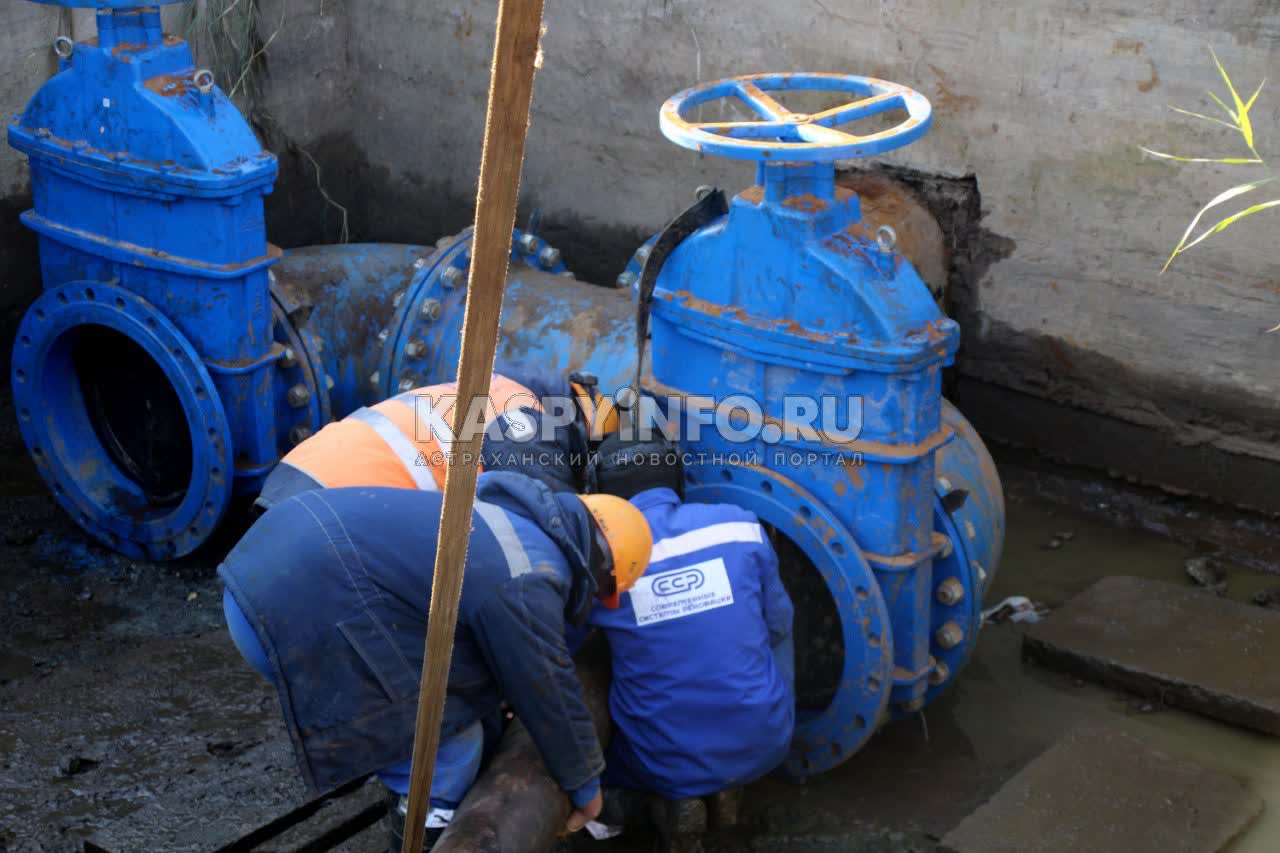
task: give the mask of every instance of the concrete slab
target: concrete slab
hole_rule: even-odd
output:
[[[1130,577],[1109,577],[1098,582],[1042,622],[1029,628],[1024,638],[1024,653],[1040,663],[1238,725],[1272,734],[1280,734],[1280,612],[1221,599],[1200,589]]]
[[[1020,772],[943,839],[942,848],[963,853],[1030,853],[1085,850],[1095,853],[1164,853],[1175,850],[1193,853],[1219,851],[1263,811],[1260,798],[1235,779],[1182,758],[1150,748],[1131,735],[1114,728],[1092,727],[1075,729]]]

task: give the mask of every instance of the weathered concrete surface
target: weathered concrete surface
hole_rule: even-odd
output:
[[[1077,850],[1095,853],[1164,853],[1176,850],[1203,853],[1220,850],[1263,811],[1260,799],[1234,778],[1148,746],[1131,735],[1109,726],[1075,729],[1003,786],[998,793],[941,840],[943,848],[965,853],[1029,853]]]
[[[1280,643],[1280,613],[1219,598],[1200,589],[1131,577],[1112,577],[1101,580],[1039,624],[1031,626],[1024,638],[1025,653],[1039,662],[1237,725],[1280,736],[1280,667],[1276,666]]]

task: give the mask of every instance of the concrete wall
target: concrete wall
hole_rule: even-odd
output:
[[[1159,484],[1280,510],[1268,486],[1280,472],[1280,407],[1276,406],[1280,337],[1264,331],[1280,321],[1280,275],[1267,251],[1278,220],[1259,217],[1192,253],[1162,277],[1158,270],[1198,205],[1244,173],[1145,161],[1138,143],[1191,153],[1231,152],[1230,133],[1174,115],[1168,103],[1204,111],[1206,86],[1220,89],[1205,44],[1214,45],[1243,86],[1251,87],[1276,65],[1280,8],[1257,0],[1169,0],[1156,11],[1136,0],[1083,3],[1058,0],[805,0],[716,3],[669,0],[558,0],[547,4],[545,61],[537,83],[523,187],[524,215],[539,210],[543,227],[582,273],[611,280],[638,239],[660,227],[705,182],[740,189],[752,178],[749,167],[680,150],[660,137],[655,110],[668,95],[699,79],[772,70],[851,71],[903,82],[925,92],[935,104],[936,128],[925,140],[873,163],[914,185],[938,217],[953,247],[953,310],[964,325],[964,345],[952,394],[989,435]],[[468,223],[480,148],[495,2],[463,0],[428,5],[414,0],[261,0],[263,41],[285,20],[268,49],[271,143],[282,156],[286,174],[270,205],[273,239],[285,245],[336,238],[338,213],[318,189],[349,210],[352,238],[425,242]],[[45,50],[57,13],[15,0],[0,15],[0,99],[15,110],[50,67]],[[1254,114],[1264,156],[1280,137],[1280,93],[1264,92]],[[0,188],[20,197],[23,174],[15,157],[2,152]],[[322,169],[319,185],[305,151]]]

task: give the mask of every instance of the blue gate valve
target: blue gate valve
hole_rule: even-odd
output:
[[[896,249],[891,228],[872,235],[862,223],[857,195],[835,184],[835,161],[886,153],[921,138],[931,126],[931,109],[926,97],[902,85],[860,76],[828,74],[765,74],[721,80],[682,91],[661,106],[663,134],[684,148],[756,163],[756,184],[733,197],[725,214],[695,231],[661,259],[643,246],[624,279],[633,283],[647,264],[658,264],[651,302],[651,372],[643,382],[667,407],[693,460],[687,469],[690,500],[727,501],[751,509],[775,532],[780,552],[797,548],[821,577],[840,623],[843,659],[820,683],[798,683],[800,714],[787,770],[801,777],[833,767],[857,751],[885,719],[914,713],[938,695],[964,666],[977,636],[981,595],[997,567],[1003,530],[1003,502],[991,458],[963,417],[941,397],[941,370],[954,361],[959,327],[940,312],[926,286]],[[795,112],[783,104],[800,92],[834,93],[844,101],[812,113]],[[710,106],[737,108],[742,117],[701,121],[693,116]],[[878,126],[860,134],[842,126],[871,120]]]

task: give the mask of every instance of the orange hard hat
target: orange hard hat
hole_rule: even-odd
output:
[[[649,563],[653,546],[652,533],[644,516],[633,504],[619,497],[605,494],[578,495],[606,539],[612,559],[615,588],[613,594],[600,599],[609,608],[618,608],[621,594],[631,589],[643,574]]]

